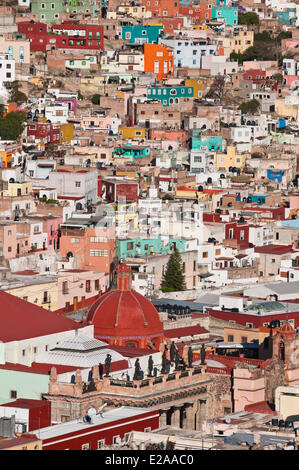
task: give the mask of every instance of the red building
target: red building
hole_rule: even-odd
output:
[[[159,24],[163,25],[163,31],[164,35],[173,34],[174,32],[175,31],[183,29],[184,25],[184,18],[182,17],[168,18],[162,18],[164,17],[155,19],[155,24]],[[153,20],[151,19],[145,19],[143,24],[153,24]]]
[[[137,201],[139,193],[139,186],[138,182],[127,181],[121,178],[119,181],[111,179],[107,179],[102,181],[101,192],[105,191],[104,193],[104,197],[107,202],[116,202],[123,198],[128,202]]]
[[[249,227],[247,224],[235,222],[230,222],[225,225],[225,238],[228,239],[232,239],[237,240],[238,245],[242,248],[248,248],[249,244]]]
[[[94,450],[101,449],[102,446],[120,442],[132,431],[139,431],[143,432],[159,428],[159,410],[149,410],[145,408],[135,408],[123,406],[97,414],[91,417],[89,422],[85,419],[79,419],[36,430],[35,433],[42,439],[43,445],[43,450]]]
[[[136,348],[159,350],[160,344],[164,341],[163,324],[155,307],[150,301],[132,289],[132,273],[130,268],[124,263],[119,266],[117,273],[117,282],[116,289],[107,292],[98,299],[89,310],[84,320],[84,324],[93,324],[95,337],[112,345],[125,346]]]
[[[294,326],[295,328],[299,327],[299,306],[298,308],[298,312],[282,313],[276,313],[260,315],[258,312],[251,314],[239,312],[239,313],[230,311],[225,309],[225,310],[208,309],[208,313],[210,317],[216,318],[224,321],[228,323],[228,324],[233,322],[244,327],[251,328],[260,328],[269,324],[274,320],[280,320],[280,322],[286,322],[286,323],[290,320],[294,320]]]
[[[252,82],[257,84],[266,82],[267,80],[267,76],[266,71],[258,69],[251,69],[246,71],[245,71],[243,76],[244,78],[244,80],[252,81]]]
[[[15,414],[15,431],[22,433],[32,431],[33,429],[47,427],[51,425],[51,402],[44,400],[25,399],[21,398],[11,402],[0,405],[0,412],[1,416],[10,417]]]
[[[47,32],[47,25],[43,23],[22,22],[18,23],[18,32],[26,35],[26,39],[30,39],[30,50],[46,52],[46,50],[53,50],[57,49],[68,50],[93,51],[102,51],[104,48],[104,30],[103,26],[97,25],[80,25],[78,21],[71,22],[65,22],[61,25],[54,25],[51,32]]]
[[[60,127],[55,127],[50,123],[40,122],[28,121],[27,126],[27,136],[34,136],[38,140],[42,141],[46,144],[50,143],[51,144],[60,144]]]

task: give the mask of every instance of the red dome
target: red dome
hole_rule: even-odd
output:
[[[150,301],[140,294],[133,290],[118,290],[110,291],[99,297],[89,310],[86,317],[85,321],[90,324],[94,324],[94,333],[96,337],[106,341],[111,344],[125,345],[128,343],[133,343],[138,347],[148,347],[151,341],[158,350],[160,342],[163,340],[163,324],[155,307]]]

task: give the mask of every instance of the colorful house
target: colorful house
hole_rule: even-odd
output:
[[[164,244],[160,235],[156,238],[150,239],[143,238],[139,238],[122,240],[116,240],[116,255],[117,259],[122,260],[127,260],[128,258],[132,258],[140,256],[150,255],[164,253],[169,253],[175,246],[180,253],[185,251],[186,240],[177,238],[169,238],[168,242]]]
[[[146,135],[145,134],[145,128],[139,127],[119,127],[118,131],[120,136],[125,139],[132,139],[136,138],[145,139]]]
[[[160,38],[163,34],[163,25],[136,25],[132,26],[122,26],[122,39],[127,41],[131,44],[143,44],[145,43],[150,44],[157,44]]]
[[[248,154],[238,154],[235,146],[228,146],[226,150],[226,153],[217,153],[216,156],[216,169],[219,171],[227,171],[225,172],[231,171],[232,168],[237,168],[241,169],[244,167],[246,160],[249,156]]]
[[[151,147],[149,146],[139,147],[141,146],[135,146],[127,144],[127,145],[119,147],[114,148],[114,157],[121,158],[127,158],[131,161],[129,162],[134,162],[135,159],[141,159],[139,158],[149,157],[151,154]]]
[[[147,99],[155,99],[160,101],[164,106],[168,106],[172,104],[180,104],[180,98],[193,98],[194,94],[194,88],[185,86],[177,86],[173,87],[154,87],[148,88],[147,93]]]
[[[173,73],[174,67],[174,59],[173,52],[171,48],[160,44],[144,44],[144,71],[146,72],[155,73],[157,77],[157,81],[161,81],[162,79],[167,77]]]
[[[211,151],[213,150],[222,152],[224,150],[222,150],[224,145],[223,138],[222,136],[201,136],[199,137],[192,137],[192,149],[196,149],[201,150],[208,149],[206,150]]]
[[[211,13],[211,19],[213,20],[217,19],[221,19],[225,20],[226,24],[231,26],[239,24],[238,23],[238,8],[232,7],[233,8],[229,8],[218,6],[212,6]]]

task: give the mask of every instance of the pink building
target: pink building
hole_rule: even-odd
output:
[[[69,312],[86,307],[94,303],[98,296],[98,295],[107,291],[109,287],[109,278],[104,272],[76,269],[72,269],[63,271],[59,272],[58,285],[58,308],[57,313]]]

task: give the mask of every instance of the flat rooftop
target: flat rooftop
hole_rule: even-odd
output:
[[[105,411],[105,410],[100,414],[93,416],[93,424],[85,423],[82,418],[63,423],[55,424],[57,425],[38,429],[31,432],[38,434],[39,438],[43,440],[49,439],[55,437],[61,436],[78,431],[88,430],[88,431],[95,427],[102,425],[106,425],[123,419],[137,417],[146,413],[152,412],[154,411],[147,408],[128,407],[124,406],[122,407],[113,409]]]

